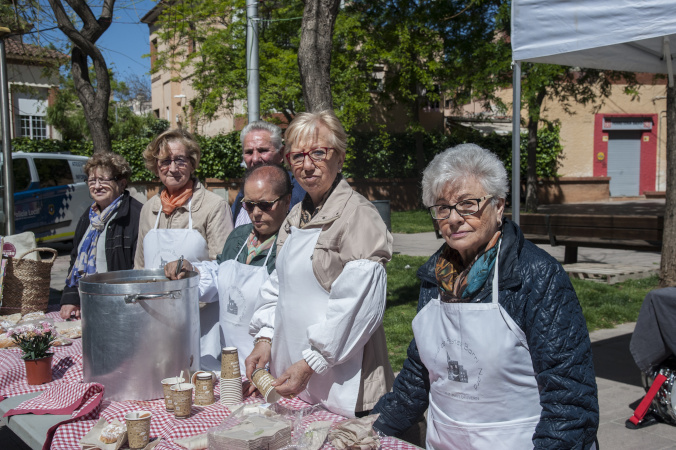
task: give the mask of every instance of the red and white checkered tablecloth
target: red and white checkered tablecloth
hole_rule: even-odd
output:
[[[163,400],[114,402],[104,401],[101,410],[101,414],[110,424],[115,418],[123,422],[125,413],[141,409],[152,412],[150,438],[162,437],[162,442],[155,447],[156,450],[179,450],[183,449],[172,441],[182,438],[206,433],[208,429],[218,425],[230,415],[230,409],[218,402],[218,394],[216,394],[217,403],[209,406],[192,406],[192,416],[188,419],[175,419],[173,414],[166,412]],[[52,442],[51,450],[69,450],[77,447],[79,440],[96,424],[97,420],[75,422],[63,425],[58,428]],[[303,426],[316,421],[325,421],[338,422],[346,419],[323,409],[302,419]],[[383,449],[398,450],[410,450],[418,448],[403,441],[386,436],[381,442]],[[298,399],[292,400],[282,400],[283,404],[290,409],[300,409],[308,407],[308,404]],[[244,403],[253,403],[261,398],[250,397]],[[326,450],[334,449],[333,445],[325,444],[322,448]]]
[[[40,395],[24,402],[9,411],[4,415],[5,417],[13,415],[30,413],[39,415],[46,414],[51,414],[60,415],[71,414],[71,418],[77,417],[80,413],[98,405],[97,399],[99,403],[103,397],[104,389],[103,385],[96,383],[56,383],[49,387]]]
[[[156,450],[182,450],[183,448],[173,442],[174,440],[205,433],[208,429],[218,425],[229,416],[231,410],[218,402],[218,394],[216,394],[217,403],[207,406],[192,406],[192,416],[188,419],[175,419],[172,413],[167,412],[163,400],[111,402],[104,400],[100,416],[105,418],[108,423],[116,419],[124,423],[124,415],[129,412],[142,409],[152,412],[150,438],[162,437],[162,442],[155,447]],[[60,426],[57,430],[52,441],[51,450],[71,450],[78,447],[79,440],[96,424],[98,420],[88,420],[69,423]],[[340,422],[346,418],[324,410],[303,418],[303,425],[318,421]],[[395,438],[387,437],[381,440],[382,449],[399,450],[410,450],[418,448]],[[282,401],[284,405],[291,409],[302,409],[310,405],[298,399]],[[261,398],[250,397],[244,403],[253,403]],[[325,444],[322,448],[326,450],[335,449],[331,444]]]
[[[148,401],[133,401],[115,402],[104,399],[98,408],[78,419],[58,426],[51,442],[51,450],[70,450],[80,448],[79,441],[98,421],[99,417],[103,417],[109,423],[116,419],[123,422],[126,413],[138,410],[146,410],[152,412],[150,438],[161,438],[162,442],[154,449],[159,450],[179,450],[183,448],[173,442],[177,439],[205,433],[208,429],[218,425],[229,416],[231,410],[220,402],[218,389],[215,389],[216,403],[208,406],[193,405],[191,418],[185,419],[175,419],[173,414],[166,411],[163,399]],[[7,397],[43,390],[64,383],[70,383],[83,386],[83,364],[81,339],[77,339],[71,346],[55,348],[53,362],[53,382],[39,386],[30,386],[26,384],[25,368],[18,349],[0,350],[0,395]],[[325,410],[320,410],[302,419],[304,425],[317,421],[329,420],[335,423],[345,418]],[[409,450],[418,448],[403,441],[388,437],[381,441],[383,449],[402,450]],[[310,406],[300,399],[289,400],[285,399],[281,403],[289,409],[301,409]],[[58,392],[80,392],[83,388],[79,387],[71,389],[64,385]],[[48,316],[56,322],[61,320],[57,313],[49,313]],[[261,399],[250,397],[244,403],[251,403]],[[84,409],[87,405],[82,405],[73,414]],[[334,449],[331,445],[325,444],[324,449]]]
[[[41,385],[27,385],[25,365],[21,357],[21,351],[17,348],[6,349],[0,350],[0,399],[29,393],[42,391],[51,386],[61,383],[83,383],[82,371],[83,363],[81,339],[75,339],[72,345],[60,347],[54,347],[52,365],[53,382]],[[55,322],[62,321],[57,312],[47,314],[48,318]]]

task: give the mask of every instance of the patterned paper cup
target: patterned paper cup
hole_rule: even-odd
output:
[[[268,403],[274,403],[281,399],[282,397],[271,384],[274,380],[274,378],[266,369],[259,368],[254,371],[252,375],[252,382],[263,396]]]
[[[173,411],[174,407],[172,397],[172,391],[170,390],[171,386],[175,385],[175,384],[184,382],[185,380],[184,378],[174,377],[166,378],[161,381],[163,388],[165,402],[165,406],[167,411]]]
[[[193,395],[194,385],[191,383],[180,383],[175,385],[171,386],[174,408],[174,414],[177,419],[190,418],[193,400]]]
[[[195,405],[204,406],[213,404],[215,400],[214,393],[214,382],[215,376],[212,372],[198,371],[193,375],[192,379],[195,386]]]
[[[128,437],[129,447],[133,449],[138,449],[143,448],[148,444],[150,431],[151,413],[148,411],[135,411],[125,415],[125,419]]]
[[[221,360],[221,378],[230,379],[241,378],[241,374],[240,370],[238,352],[237,348],[233,347],[226,347],[222,349]]]

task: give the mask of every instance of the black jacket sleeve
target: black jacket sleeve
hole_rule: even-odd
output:
[[[575,292],[566,273],[560,265],[543,265],[538,272],[547,283],[532,282],[531,298],[539,304],[526,309],[526,323],[524,328],[540,392],[540,402],[543,409],[533,437],[534,447],[540,449],[588,449],[595,440],[599,420],[598,413],[597,387],[591,354],[591,345],[584,317]]]
[[[395,379],[392,391],[381,398],[373,409],[372,414],[381,414],[373,425],[376,429],[387,435],[398,435],[404,432],[413,425],[422,419],[423,415],[428,408],[430,383],[428,372],[420,359],[415,339],[410,342],[407,352],[407,358],[404,362],[402,370]],[[422,280],[418,304],[418,313],[436,293],[437,286]]]

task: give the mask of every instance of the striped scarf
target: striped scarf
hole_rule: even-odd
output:
[[[278,234],[272,236],[263,242],[259,242],[258,237],[253,229],[248,238],[246,243],[247,247],[247,256],[245,264],[250,264],[254,257],[258,256],[262,252],[267,249],[271,248]]]

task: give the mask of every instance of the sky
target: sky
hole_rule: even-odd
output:
[[[149,30],[147,25],[140,22],[142,17],[153,8],[155,2],[148,0],[133,0],[125,2],[121,1],[116,2],[113,23],[99,40],[99,47],[102,51],[108,65],[112,64],[116,72],[124,79],[126,74],[145,74],[149,80],[150,59],[141,56],[149,53]]]
[[[156,3],[151,0],[117,0],[114,9],[114,19],[111,25],[97,42],[98,47],[102,52],[108,66],[113,67],[117,78],[123,80],[127,77],[135,74],[146,76],[149,82],[150,59],[141,56],[149,53],[149,30],[147,25],[139,21]],[[68,39],[58,29],[49,30],[55,24],[45,20],[41,23],[35,24],[32,35],[33,42],[42,45],[52,42],[59,48],[63,48]],[[92,9],[97,18],[100,13],[100,9],[93,6]],[[102,4],[100,0],[86,1],[91,5]],[[45,10],[50,7],[45,4]]]

